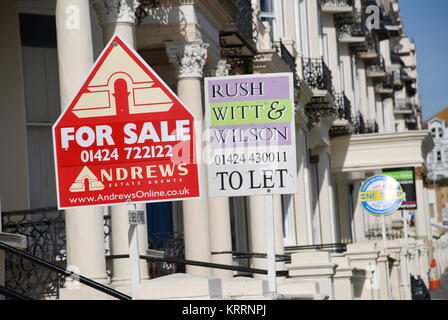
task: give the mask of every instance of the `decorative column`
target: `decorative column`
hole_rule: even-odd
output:
[[[210,243],[212,255],[211,257],[213,263],[228,265],[232,265],[233,261],[232,252],[232,241],[230,215],[229,197],[219,197],[217,198],[208,198],[210,226]],[[230,63],[229,65],[225,59],[217,60],[216,67],[212,69],[210,73],[212,76],[221,77],[228,76],[230,71]],[[233,278],[233,271],[221,269],[212,269],[212,274],[216,277],[223,279]]]
[[[298,245],[314,245],[313,236],[313,220],[311,204],[312,200],[311,195],[311,191],[309,161],[307,146],[306,135],[304,131],[300,127],[296,127],[296,140],[298,173],[298,192],[294,196],[295,224],[296,222],[297,242]]]
[[[118,35],[134,48],[135,46],[135,24],[136,18],[135,13],[140,4],[139,0],[94,0],[93,4],[95,9],[96,9],[103,32],[103,39],[105,44],[111,39],[114,34]]]
[[[353,192],[353,196],[352,200],[354,204],[353,212],[352,227],[353,233],[352,237],[354,242],[365,242],[366,238],[365,236],[364,219],[365,214],[362,207],[361,203],[358,199],[358,193],[361,186],[361,182],[357,181],[354,185]]]
[[[183,201],[183,208],[185,255],[185,259],[196,260],[206,262],[211,262],[210,230],[207,179],[206,168],[201,159],[202,153],[201,141],[203,116],[201,82],[203,75],[203,70],[207,56],[207,50],[209,45],[200,40],[189,42],[166,42],[166,50],[170,63],[175,67],[178,79],[177,88],[177,92],[178,96],[194,115],[195,119],[195,135],[197,140],[196,149],[198,161],[198,168],[200,180],[201,194],[200,198]],[[209,268],[190,266],[186,266],[187,273],[201,275],[210,276],[211,272]]]
[[[135,12],[139,4],[138,0],[95,0],[93,4],[98,16],[103,32],[103,42],[106,46],[114,34],[117,34],[131,46],[135,48]],[[129,240],[128,232],[129,228],[128,215],[128,211],[135,208],[130,205],[110,206],[111,218],[112,255],[125,255],[129,254]],[[130,284],[130,261],[127,257],[126,259],[113,259],[113,273],[112,278],[113,286],[124,291],[128,291]],[[146,224],[137,226],[139,253],[145,256],[148,246],[147,227]],[[140,260],[140,274],[141,280],[149,279],[147,262],[144,260]],[[144,211],[146,216],[146,203],[136,204],[136,209]]]
[[[318,183],[320,190],[318,190],[319,194],[319,202],[321,210],[321,219],[320,223],[321,225],[322,243],[327,244],[336,243],[336,226],[334,204],[333,189],[331,180],[331,166],[328,152],[325,151],[321,153],[319,157],[318,168]]]
[[[56,4],[56,21],[58,53],[61,106],[62,111],[68,106],[70,100],[81,86],[93,64],[93,54],[89,4],[89,0],[58,0]],[[67,263],[69,269],[76,270],[82,275],[102,283],[108,282],[106,271],[104,236],[104,229],[103,210],[100,206],[91,208],[73,209],[65,211]]]

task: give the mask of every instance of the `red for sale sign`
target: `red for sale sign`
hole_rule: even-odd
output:
[[[133,49],[124,43],[119,37],[115,36],[106,47],[95,64],[87,79],[68,107],[53,126],[53,137],[58,199],[58,207],[62,209],[67,208],[155,201],[187,199],[199,196],[199,182],[195,148],[194,117],[170,89]]]

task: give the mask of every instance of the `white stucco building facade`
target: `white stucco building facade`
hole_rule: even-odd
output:
[[[56,212],[64,216],[65,238],[60,249],[63,263],[76,268],[82,275],[128,294],[130,290],[129,260],[113,256],[128,254],[126,207],[84,208],[59,212],[54,208],[56,201],[51,135],[51,125],[79,88],[105,44],[115,33],[125,39],[176,93],[198,120],[204,119],[203,77],[259,73],[292,72],[295,78],[298,193],[274,197],[277,268],[288,275],[278,277],[278,292],[308,299],[410,299],[409,274],[420,276],[427,282],[429,263],[436,251],[439,256],[446,248],[445,244],[433,243],[425,184],[425,160],[433,145],[431,133],[422,129],[415,46],[405,34],[397,0],[329,0],[224,0],[159,0],[144,6],[137,0],[94,0],[20,1],[6,0],[0,6],[0,21],[5,24],[0,36],[8,45],[2,53],[5,73],[12,75],[1,82],[5,98],[0,113],[0,146],[10,151],[0,158],[0,196],[4,217],[30,212]],[[207,196],[207,168],[201,165],[202,196],[198,199],[139,206],[148,215],[147,224],[139,229],[141,255],[149,248],[182,259],[266,270],[265,202],[262,196],[211,198]],[[160,277],[161,266],[141,259],[141,298],[266,298],[265,275],[207,267],[169,264],[164,277]],[[356,196],[363,180],[386,169],[398,167],[415,167],[418,208],[414,213],[415,225],[410,230],[413,239],[404,244],[402,236],[392,236],[398,215],[387,217],[387,250],[372,232],[379,223],[363,211]],[[57,298],[64,299],[105,298],[86,288],[75,291],[65,286],[58,290]],[[378,25],[370,29],[369,17],[373,17]],[[395,261],[387,270],[387,257]]]

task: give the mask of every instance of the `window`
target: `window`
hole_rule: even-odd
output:
[[[260,11],[263,13],[272,13],[274,12],[273,1],[274,0],[260,0]]]
[[[60,102],[59,89],[58,66],[56,43],[56,28],[55,17],[51,15],[27,14],[19,13],[24,88],[26,115],[26,122],[30,200],[31,208],[51,207],[56,205],[56,190],[54,174],[54,165],[52,143],[51,126],[60,114]]]
[[[436,153],[437,157],[436,155],[437,159],[437,162],[441,162],[442,160],[442,153],[439,149]]]
[[[443,137],[443,127],[441,122],[439,121],[435,121],[434,123],[433,121],[431,132],[434,139],[437,138],[439,139]]]
[[[271,29],[271,39],[275,41],[279,40],[282,32],[281,29],[281,21],[282,21],[281,17],[277,17],[276,14],[280,14],[282,12],[278,12],[281,7],[274,7],[274,3],[279,4],[277,1],[277,3],[272,0],[260,0],[260,12],[261,20],[269,22]]]

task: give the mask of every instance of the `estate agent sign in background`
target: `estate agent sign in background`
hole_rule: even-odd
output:
[[[276,74],[266,74],[228,77],[206,78],[206,121],[208,132],[210,157],[208,169],[209,195],[213,197],[220,196],[234,196],[267,194],[268,190],[272,194],[291,194],[296,192],[296,157],[293,90],[292,73],[278,73]]]
[[[385,175],[378,175],[368,178],[362,185],[359,192],[359,199],[364,209],[369,213],[378,216],[385,216],[393,213],[399,209],[404,199],[404,193],[399,183],[392,177]]]
[[[413,210],[417,209],[416,187],[415,184],[415,170],[413,167],[407,168],[384,169],[382,174],[387,175],[392,177],[399,182],[405,195],[406,199],[402,203],[400,209]]]
[[[193,116],[176,96],[135,51],[128,47],[119,37],[115,36],[104,49],[87,79],[73,100],[53,126],[53,137],[59,208],[66,208],[99,205],[122,204],[128,202],[142,202],[181,199],[199,196],[198,174],[195,150],[194,121]]]

